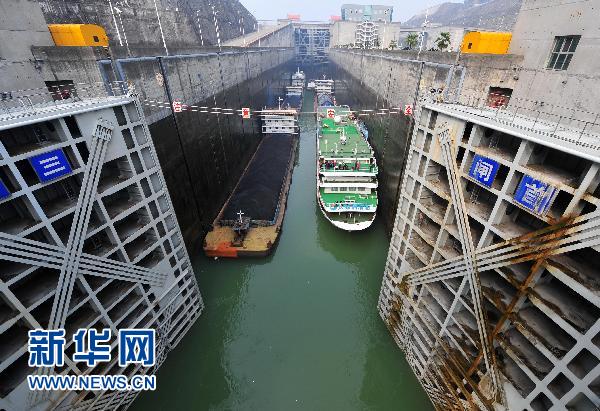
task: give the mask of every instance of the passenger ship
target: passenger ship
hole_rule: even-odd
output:
[[[325,218],[335,226],[346,231],[357,231],[367,229],[374,221],[378,204],[377,189],[378,185],[377,178],[378,169],[374,152],[368,141],[364,124],[353,114],[348,106],[336,106],[331,87],[317,87],[315,102],[319,126],[317,133],[317,201]]]

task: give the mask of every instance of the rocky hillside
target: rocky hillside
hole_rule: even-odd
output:
[[[87,23],[101,25],[106,31],[113,46],[128,43],[131,48],[147,48],[162,47],[162,39],[156,11],[153,0],[79,0],[38,0],[48,23]],[[256,20],[238,0],[157,0],[156,2],[167,47],[197,47],[203,42],[205,46],[217,44],[212,5],[215,9],[221,42],[241,35],[240,21],[243,17],[245,34],[255,30]]]
[[[466,0],[465,3],[442,3],[429,9],[428,18],[429,22],[443,25],[472,28],[478,28],[502,31],[511,31],[516,21],[517,15],[521,6],[521,0]],[[425,19],[426,10],[414,16],[402,25],[406,27],[420,27]]]

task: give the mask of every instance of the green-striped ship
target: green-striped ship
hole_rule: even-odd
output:
[[[319,126],[317,133],[317,201],[324,216],[335,226],[347,231],[357,231],[367,229],[374,221],[378,204],[377,189],[378,185],[377,178],[378,169],[374,153],[369,143],[366,128],[353,114],[348,106],[334,106],[333,98],[329,98],[323,93],[317,93],[316,103]]]

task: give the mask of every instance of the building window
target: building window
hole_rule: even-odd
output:
[[[566,70],[568,67],[575,51],[581,36],[577,35],[578,36],[559,36],[555,37],[553,48],[546,68],[554,70]]]

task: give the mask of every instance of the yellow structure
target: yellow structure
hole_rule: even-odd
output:
[[[90,24],[50,24],[48,27],[54,41],[57,46],[108,46],[108,38],[105,31],[101,26]]]
[[[461,47],[461,52],[464,53],[489,54],[507,54],[512,37],[512,33],[508,32],[489,32],[471,31],[473,32],[468,32],[464,35]]]

